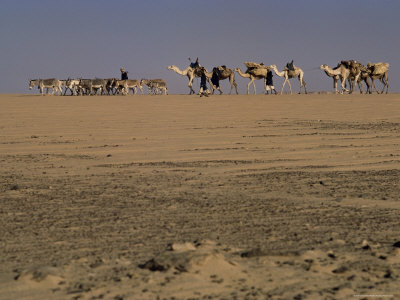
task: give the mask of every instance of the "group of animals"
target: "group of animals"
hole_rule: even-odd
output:
[[[123,95],[128,95],[131,91],[136,94],[138,88],[143,95],[143,87],[145,84],[148,88],[150,94],[168,94],[167,83],[162,79],[120,80],[115,78],[105,79],[74,79],[60,80],[54,78],[50,79],[38,79],[30,80],[29,85],[29,90],[37,86],[43,96],[45,88],[48,95],[50,88],[51,90],[51,94],[66,95],[67,91],[69,91],[70,95],[114,95],[118,94]]]
[[[348,60],[342,61],[333,69],[325,64],[320,66],[320,69],[324,71],[328,76],[333,78],[335,93],[338,93],[337,86],[337,81],[341,80],[341,89],[340,93],[353,93],[357,82],[361,94],[364,93],[363,82],[365,82],[367,87],[366,93],[372,93],[373,87],[377,93],[388,92],[389,83],[388,82],[388,75],[389,63],[369,63],[365,66],[354,60]],[[250,85],[253,84],[254,94],[256,94],[256,89],[254,81],[264,79],[264,90],[266,91],[266,79],[268,71],[273,71],[277,76],[285,78],[282,85],[281,94],[283,93],[284,88],[287,82],[290,89],[290,93],[292,93],[292,88],[289,80],[293,78],[298,78],[300,85],[299,94],[304,87],[304,92],[307,93],[306,84],[304,80],[304,71],[300,68],[293,65],[293,70],[286,67],[280,72],[275,64],[267,66],[262,63],[260,64],[252,62],[245,62],[247,69],[244,73],[239,67],[232,70],[224,66],[217,67],[219,70],[218,75],[220,80],[230,79],[229,80],[231,86],[230,93],[234,87],[238,95],[237,86],[235,79],[235,71],[242,77],[250,79],[247,88],[247,94],[249,94]],[[196,59],[196,63],[191,63],[185,70],[180,70],[177,66],[172,65],[167,68],[189,79],[188,86],[190,90],[189,94],[194,94],[193,85],[194,78],[201,76],[201,70],[204,70]],[[205,69],[205,73],[213,94],[216,87],[209,81],[213,74]],[[379,92],[375,86],[376,78],[383,84],[383,89]],[[348,82],[349,89],[346,88]]]
[[[143,86],[147,85],[150,94],[168,94],[167,83],[162,79],[120,80],[114,78],[108,79],[74,79],[60,80],[54,78],[50,79],[40,79],[30,80],[29,85],[29,90],[37,86],[43,96],[45,88],[47,95],[50,88],[53,94],[65,95],[69,91],[71,95],[94,95],[98,94],[116,95],[114,94],[128,95],[131,91],[136,94],[138,88],[143,95]],[[341,89],[340,93],[353,93],[357,84],[361,94],[364,93],[363,82],[367,86],[366,93],[372,93],[374,89],[378,93],[388,93],[389,84],[388,79],[389,63],[369,63],[365,66],[359,62],[354,60],[343,60],[334,69],[325,64],[319,67],[330,77],[333,78],[335,93],[339,93],[336,82],[341,81]],[[262,63],[244,62],[247,68],[244,73],[239,67],[232,70],[224,66],[217,67],[219,80],[229,79],[230,85],[230,95],[234,87],[238,95],[237,85],[235,81],[235,71],[242,77],[250,79],[246,89],[248,95],[252,83],[255,95],[256,93],[255,80],[264,79],[264,90],[267,91],[266,80],[268,72],[273,72],[278,76],[284,78],[281,95],[287,82],[292,94],[292,88],[289,80],[293,78],[298,78],[300,85],[299,94],[304,87],[304,92],[307,93],[306,84],[304,80],[304,71],[300,68],[293,65],[293,69],[286,67],[280,72],[275,64],[267,66]],[[213,74],[200,65],[197,58],[196,63],[191,63],[186,69],[180,70],[177,66],[172,65],[167,68],[188,78],[189,94],[195,94],[193,87],[194,78],[199,77],[204,73],[209,83],[212,94],[217,88],[222,95],[222,90],[214,85],[210,80]],[[382,83],[383,87],[381,91],[378,91],[375,85],[376,78]],[[346,87],[348,82],[349,88]]]
[[[355,84],[357,83],[361,94],[364,92],[363,85],[364,81],[367,87],[366,93],[372,93],[372,89],[373,87],[378,94],[379,92],[375,85],[375,79],[378,79],[382,83],[383,87],[380,93],[384,93],[385,89],[387,94],[389,86],[388,77],[389,63],[377,63],[373,64],[368,62],[366,67],[359,62],[354,60],[343,60],[333,69],[326,64],[320,66],[320,69],[324,71],[328,76],[333,78],[335,93],[338,93],[337,86],[337,81],[341,80],[341,93],[347,92],[351,93],[355,88]],[[346,81],[349,82],[350,89],[346,89]]]

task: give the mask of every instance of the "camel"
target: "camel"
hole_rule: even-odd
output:
[[[338,93],[337,88],[337,80],[341,79],[341,85],[342,91],[341,89],[341,93],[342,95],[344,91],[348,92],[350,91],[346,89],[345,84],[345,83],[348,78],[350,74],[350,71],[344,65],[340,64],[336,67],[333,69],[326,64],[320,66],[320,69],[324,71],[329,77],[333,77],[335,93]]]
[[[187,76],[189,80],[188,85],[188,86],[190,90],[189,95],[194,94],[195,94],[195,92],[192,87],[194,78],[195,78],[195,74],[194,69],[190,67],[190,66],[183,70],[180,70],[177,66],[173,65],[167,67],[169,68],[167,69],[172,70],[176,73],[183,76]]]
[[[250,80],[247,87],[247,94],[249,94],[249,90],[251,82],[253,84],[254,92],[255,95],[256,93],[256,89],[254,81],[257,80],[264,79],[264,88],[266,92],[266,87],[265,83],[266,77],[266,73],[265,76],[261,75],[256,75],[250,71],[252,70],[248,68],[244,74],[240,68],[235,68],[234,71],[238,73],[241,77],[245,78],[249,78]]]
[[[375,90],[378,94],[379,92],[376,87],[374,81],[375,79],[379,79],[382,82],[383,86],[381,93],[383,93],[386,86],[386,93],[387,95],[389,86],[388,79],[388,74],[389,64],[387,63],[377,63],[373,64],[369,62],[368,61],[367,66],[367,68],[371,71],[370,76],[372,83],[372,87],[376,89]]]
[[[343,65],[350,71],[348,79],[350,86],[350,94],[352,93],[354,89],[355,83],[359,83],[360,75],[361,77],[361,70],[360,65],[362,65],[354,60],[342,60],[339,64]],[[360,93],[362,92],[361,89],[360,89]],[[360,88],[360,84],[359,84],[359,88]]]
[[[300,83],[300,87],[299,94],[301,93],[301,90],[304,85],[304,90],[306,95],[307,94],[306,85],[306,83],[303,78],[304,77],[304,73],[302,69],[295,66],[293,66],[295,70],[293,71],[286,68],[279,72],[276,65],[271,65],[268,67],[275,71],[274,72],[277,76],[285,78],[284,82],[282,86],[281,95],[283,92],[284,87],[287,81],[288,84],[290,89],[290,93],[292,94],[292,90],[291,85],[289,79],[294,78],[298,78]]]
[[[364,93],[363,84],[362,86],[362,81],[364,81],[367,87],[366,93],[371,93],[371,86],[369,82],[369,80],[371,72],[368,68],[361,64],[361,63],[354,61],[353,64],[359,71],[360,69],[360,75],[358,79],[358,86],[361,94]]]
[[[233,93],[232,92],[233,87],[235,87],[236,93],[237,94],[238,94],[237,85],[235,81],[235,76],[234,71],[233,71],[230,69],[223,66],[217,66],[218,70],[220,71],[218,76],[220,81],[229,78],[229,81],[231,86],[229,94]],[[223,93],[220,87],[216,88],[209,80],[211,88],[212,95],[213,93],[214,95],[214,90],[216,89],[220,90],[219,91],[221,95]],[[211,78],[213,74],[212,72],[208,72],[205,68],[205,74],[208,80],[211,79]]]

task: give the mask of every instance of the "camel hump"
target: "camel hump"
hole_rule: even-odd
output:
[[[227,70],[227,69],[226,65],[221,65],[223,66],[218,66],[217,69],[222,72],[226,70]]]

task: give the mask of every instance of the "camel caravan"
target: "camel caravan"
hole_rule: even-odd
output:
[[[215,67],[210,72],[198,62],[198,57],[194,63],[189,58],[190,64],[187,68],[182,70],[173,64],[167,68],[188,79],[189,94],[195,94],[193,87],[194,78],[201,78],[200,96],[212,94],[217,90],[221,95],[223,92],[218,82],[228,79],[230,86],[229,95],[234,88],[238,95],[238,87],[235,81],[235,73],[244,78],[248,78],[247,93],[249,95],[251,84],[255,95],[256,91],[255,80],[264,80],[264,93],[278,94],[273,84],[273,72],[284,79],[280,93],[282,94],[287,83],[291,95],[292,89],[290,79],[297,78],[300,84],[299,95],[304,88],[304,94],[308,94],[304,77],[304,71],[290,62],[280,72],[275,64],[269,65],[253,62],[243,62],[247,69],[243,72],[240,68],[231,69],[223,65]],[[147,86],[149,94],[168,94],[167,84],[164,79],[128,79],[128,73],[121,67],[121,80],[115,78],[103,79],[75,79],[59,80],[54,78],[50,79],[35,79],[29,81],[29,89],[37,87],[42,95],[48,94],[51,89],[51,95],[135,95],[139,91],[144,94],[143,87]],[[371,94],[374,90],[378,93],[388,93],[389,84],[388,79],[389,63],[372,63],[368,62],[366,66],[355,60],[342,60],[336,67],[332,68],[325,63],[318,68],[333,79],[333,85],[335,93],[352,93],[358,85],[359,92]],[[376,78],[380,81],[383,87],[381,91],[376,88],[375,83]],[[342,82],[340,91],[338,91],[338,81]],[[210,87],[211,91],[208,90],[207,83]],[[366,86],[366,91],[364,91],[364,82]]]
[[[253,85],[254,94],[256,94],[255,80],[264,80],[264,92],[267,94],[274,91],[277,94],[272,82],[272,71],[279,77],[284,78],[280,94],[282,94],[286,83],[289,87],[291,95],[292,89],[290,79],[297,78],[300,84],[299,95],[304,88],[304,93],[307,94],[306,83],[304,80],[304,71],[300,68],[294,65],[293,61],[285,66],[282,71],[278,70],[276,65],[273,64],[268,66],[262,63],[250,62],[243,62],[247,69],[243,72],[240,68],[230,69],[225,66],[220,66],[213,68],[213,72],[209,72],[203,67],[199,63],[197,58],[196,62],[191,62],[189,66],[183,71],[173,64],[167,68],[188,79],[189,94],[195,94],[193,87],[193,83],[194,79],[203,75],[209,84],[211,89],[210,94],[214,94],[214,90],[218,90],[222,95],[222,91],[219,85],[219,80],[229,79],[230,87],[230,95],[234,87],[238,95],[237,86],[235,79],[235,71],[240,76],[250,80],[247,86],[247,94],[250,94],[250,86]],[[328,76],[333,78],[335,93],[339,93],[337,87],[338,80],[341,80],[341,89],[340,93],[353,93],[357,82],[360,93],[364,93],[363,83],[364,81],[367,87],[366,93],[372,93],[374,89],[378,93],[388,92],[388,75],[389,63],[369,63],[365,66],[354,60],[348,60],[342,61],[333,69],[326,65],[321,65],[320,69],[324,71]],[[383,86],[382,90],[378,91],[375,85],[375,79],[379,79]],[[346,88],[348,83],[349,89]],[[213,77],[217,80],[212,80]]]

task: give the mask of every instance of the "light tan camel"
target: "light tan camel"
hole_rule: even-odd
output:
[[[180,70],[177,66],[173,65],[169,66],[168,67],[169,70],[173,70],[176,73],[183,76],[187,76],[189,80],[188,85],[188,86],[190,90],[189,95],[194,94],[196,93],[192,87],[194,78],[199,76],[196,76],[194,70],[194,69],[190,67],[190,66],[183,70]]]
[[[229,94],[233,93],[232,92],[233,87],[235,87],[236,93],[237,94],[238,94],[237,85],[235,81],[235,76],[234,71],[228,68],[220,66],[218,66],[219,73],[219,77],[218,75],[220,81],[229,78],[229,81],[231,86]],[[223,93],[220,87],[218,87],[214,86],[212,82],[209,81],[211,88],[212,94],[213,94],[215,89],[217,89],[220,93],[221,94]],[[208,72],[205,68],[205,74],[208,79],[212,79],[211,78],[213,74],[212,72]]]
[[[342,60],[339,64],[343,65],[348,69],[350,73],[349,74],[348,80],[350,87],[350,92],[348,93],[352,93],[354,89],[355,83],[359,83],[359,81],[361,74],[361,70],[360,65],[362,65],[358,63],[354,60]],[[360,89],[360,84],[359,87]],[[361,88],[360,91],[361,93]]]
[[[340,64],[336,67],[333,69],[326,64],[320,66],[320,69],[324,71],[329,77],[333,77],[334,83],[335,93],[338,93],[337,88],[337,80],[341,80],[341,86],[342,90],[340,91],[342,95],[344,91],[348,92],[350,91],[346,89],[345,84],[350,74],[350,71],[344,65]]]
[[[388,92],[389,85],[388,81],[388,77],[389,63],[377,63],[373,64],[369,62],[367,64],[367,68],[371,71],[370,76],[372,83],[372,87],[375,88],[376,92],[379,93],[379,92],[376,87],[374,81],[375,79],[379,79],[382,82],[383,86],[381,93],[383,93],[386,86],[386,95]]]
[[[251,84],[253,84],[254,92],[255,95],[256,93],[256,89],[254,81],[264,79],[264,88],[266,92],[266,83],[265,85],[266,78],[266,74],[265,76],[261,75],[256,75],[252,72],[249,71],[252,70],[248,68],[246,71],[246,72],[243,73],[240,68],[235,68],[234,71],[238,73],[241,77],[250,79],[250,81],[247,86],[247,94],[249,94],[250,83]]]
[[[357,83],[361,94],[364,93],[364,89],[363,86],[362,81],[364,81],[367,87],[367,89],[366,93],[371,93],[371,86],[369,80],[371,72],[369,69],[360,63],[356,61],[353,61],[352,63],[352,67],[355,71],[352,72],[357,73],[359,70],[359,75]]]
[[[286,68],[279,72],[276,65],[271,65],[268,67],[275,71],[274,72],[277,76],[285,78],[284,82],[282,86],[281,95],[283,92],[283,90],[286,83],[288,83],[290,89],[290,93],[292,94],[292,90],[291,85],[289,79],[294,78],[298,78],[300,83],[300,87],[299,94],[301,93],[301,90],[304,85],[304,90],[306,95],[307,94],[306,85],[306,83],[303,78],[304,77],[304,73],[302,69],[297,67],[293,65],[293,66],[295,70],[293,71]]]

